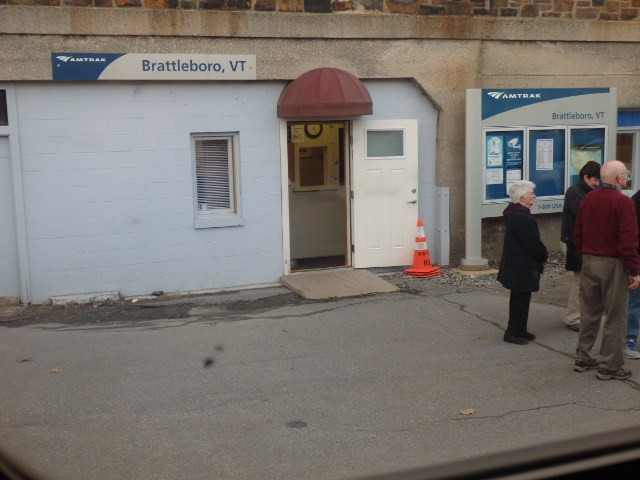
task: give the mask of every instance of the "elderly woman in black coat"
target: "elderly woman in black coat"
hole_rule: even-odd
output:
[[[532,292],[539,290],[540,278],[544,264],[548,258],[548,252],[546,246],[541,242],[538,226],[530,210],[535,201],[535,184],[529,181],[523,180],[513,183],[509,188],[509,195],[512,201],[503,212],[506,226],[502,257],[497,279],[504,287],[510,290],[509,311],[509,317],[507,329],[504,335],[504,341],[520,345],[524,345],[535,339],[535,335],[527,331],[527,326],[530,302]]]

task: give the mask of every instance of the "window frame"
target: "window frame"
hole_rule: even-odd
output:
[[[192,168],[194,222],[194,228],[212,228],[244,225],[244,220],[242,216],[240,181],[240,166],[238,132],[216,132],[214,133],[191,133],[190,140]],[[222,209],[200,210],[198,203],[198,163],[196,142],[203,140],[222,140],[227,140],[230,148],[228,165],[229,179],[229,197],[230,209]]]
[[[616,149],[617,147],[618,134],[625,134],[632,135],[633,145],[632,143],[631,160],[630,164],[628,167],[631,172],[631,186],[622,190],[632,196],[637,191],[640,184],[640,125],[636,126],[632,126],[618,127],[616,134]],[[621,157],[620,161],[624,161]]]

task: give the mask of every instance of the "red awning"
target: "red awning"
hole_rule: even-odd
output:
[[[304,73],[284,88],[278,101],[277,112],[279,118],[290,118],[347,117],[365,115],[369,115],[373,113],[371,96],[361,81],[353,75],[345,71],[334,68],[319,68]]]

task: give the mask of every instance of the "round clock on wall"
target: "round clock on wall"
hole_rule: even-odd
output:
[[[322,124],[306,124],[304,128],[305,134],[310,138],[316,138],[320,136],[322,134],[323,128]]]

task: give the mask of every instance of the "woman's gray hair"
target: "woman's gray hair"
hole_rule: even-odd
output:
[[[511,184],[508,190],[509,197],[510,197],[513,203],[519,203],[524,195],[534,191],[536,185],[532,182],[527,180],[521,180],[515,182]]]

